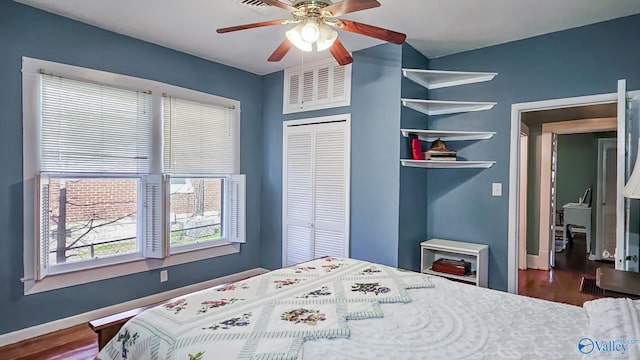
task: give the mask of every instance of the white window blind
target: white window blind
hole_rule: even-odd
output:
[[[189,174],[233,174],[234,164],[233,124],[232,123],[233,109],[229,107],[169,97],[164,97],[164,171],[168,173]]]
[[[41,132],[41,171],[63,172],[148,173],[149,169],[151,145],[151,96],[143,92],[127,90],[109,86],[55,76],[42,75]]]

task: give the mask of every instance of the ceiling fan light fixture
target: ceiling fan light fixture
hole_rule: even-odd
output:
[[[300,34],[303,40],[309,43],[313,43],[313,42],[317,41],[320,36],[320,27],[315,20],[307,20],[302,27],[300,31]]]
[[[316,43],[317,49],[318,52],[326,50],[330,48],[338,37],[338,33],[332,28],[325,24],[320,24],[320,34],[318,39]]]
[[[301,34],[302,32],[303,24],[299,24],[293,28],[289,30],[285,33],[287,39],[297,48],[303,51],[308,52],[312,51],[312,43],[304,40]]]

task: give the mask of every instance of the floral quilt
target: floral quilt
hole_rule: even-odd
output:
[[[172,301],[146,311],[127,322],[120,331],[99,353],[98,359],[178,359],[193,360],[216,359],[297,359],[306,340],[317,339],[348,338],[350,334],[348,320],[384,317],[380,303],[407,303],[412,301],[406,289],[434,287],[429,276],[357,260],[326,257],[295,266],[274,271],[225,286],[195,293]]]

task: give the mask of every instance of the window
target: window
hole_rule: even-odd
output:
[[[168,266],[240,251],[238,243],[244,242],[244,177],[239,174],[239,102],[156,82],[39,60],[23,58],[23,71],[25,238],[25,293],[37,292],[147,270],[151,267]]]
[[[48,272],[47,265],[61,269],[75,268],[74,263],[95,259],[134,254],[138,253],[139,231],[138,207],[141,182],[139,178],[101,177],[74,177],[53,175],[40,177],[40,202],[42,215],[40,229],[41,254],[49,258],[41,260],[42,276]]]
[[[170,193],[170,212],[171,216],[170,243],[170,248],[174,251],[186,250],[200,244],[220,240],[224,229],[221,219],[222,211],[223,179],[217,178],[172,178],[170,182],[179,181],[184,181],[184,185]],[[178,190],[187,188],[191,190],[187,192]]]

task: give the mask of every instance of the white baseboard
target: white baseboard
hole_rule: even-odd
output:
[[[253,276],[262,274],[270,271],[263,268],[255,268],[249,270],[234,274],[179,288],[114,305],[46,323],[4,334],[0,335],[0,347],[15,343],[35,337],[88,322],[96,319],[160,302],[166,301],[173,298],[226,283],[235,282]]]
[[[527,268],[545,270],[549,270],[548,263],[548,259],[544,257],[537,255],[533,255],[527,254]]]

